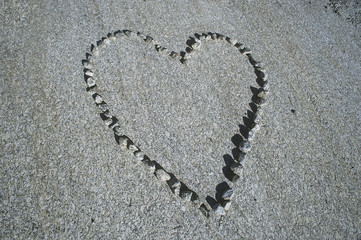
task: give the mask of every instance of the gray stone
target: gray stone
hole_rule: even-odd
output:
[[[87,79],[86,77],[86,82],[88,87],[91,88],[95,86],[96,86],[96,81],[93,79],[95,78],[89,77]]]
[[[231,201],[224,201],[222,204],[223,207],[225,211],[228,211],[230,209],[231,205]]]
[[[226,212],[224,208],[218,203],[217,202],[213,208],[214,212],[218,215],[224,216],[225,214],[226,216]]]
[[[241,176],[243,172],[243,167],[241,163],[240,162],[237,162],[233,163],[230,167],[230,168],[236,175]]]
[[[156,167],[153,161],[152,161],[148,159],[142,161],[150,172],[153,173],[155,172],[156,168]]]
[[[139,150],[134,152],[134,155],[138,161],[139,159],[140,161],[144,159],[144,153],[141,151]]]
[[[190,201],[191,201],[192,196],[193,192],[189,190],[184,190],[180,192],[180,196],[183,200]]]
[[[239,150],[245,153],[249,152],[251,149],[251,143],[249,141],[245,140],[243,141],[242,141],[239,147]]]

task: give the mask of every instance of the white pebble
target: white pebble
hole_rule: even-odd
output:
[[[249,152],[251,149],[251,143],[249,141],[245,140],[243,141],[242,141],[239,147],[239,150],[245,153]]]
[[[144,155],[142,151],[141,153],[140,149],[139,151],[134,152],[134,155],[138,161],[139,159],[140,161],[144,159]]]
[[[112,123],[114,121],[110,118],[108,118],[104,120],[104,122],[106,126],[110,126]]]
[[[107,38],[106,37],[103,41],[103,42],[105,45],[109,45],[111,42],[111,40]]]
[[[94,76],[94,74],[91,70],[87,70],[85,73],[85,75],[90,77]]]
[[[167,181],[171,179],[171,177],[166,171],[162,169],[157,169],[155,173],[158,179],[162,181]]]
[[[228,211],[230,209],[231,205],[231,201],[226,201],[223,203],[223,207],[225,211]]]
[[[95,81],[92,77],[88,77],[86,80],[87,86],[90,88],[96,86],[96,82]]]
[[[227,200],[231,200],[233,198],[234,192],[232,188],[228,188],[227,190],[223,192],[222,197],[222,199]]]
[[[103,101],[102,97],[100,95],[96,95],[94,99],[96,104],[101,104]]]
[[[125,150],[128,144],[129,140],[126,136],[120,136],[118,139],[119,146],[120,146],[122,150]]]
[[[133,143],[129,143],[128,147],[128,151],[129,150],[134,153],[135,151],[139,151],[139,148],[135,145]]]

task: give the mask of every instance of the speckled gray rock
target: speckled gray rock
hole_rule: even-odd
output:
[[[226,215],[226,212],[224,208],[218,203],[217,202],[213,208],[214,212],[218,215],[222,215],[220,216]]]
[[[249,152],[251,149],[251,143],[249,141],[245,140],[241,142],[239,148],[239,150],[245,153]]]
[[[241,163],[237,162],[235,163],[233,163],[230,167],[231,170],[236,174],[240,176],[241,174],[242,176],[243,171],[243,167]]]

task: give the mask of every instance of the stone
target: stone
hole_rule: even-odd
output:
[[[116,31],[114,34],[115,37],[120,38],[124,36],[125,34],[121,31]]]
[[[96,82],[95,81],[92,77],[88,77],[86,80],[87,86],[90,88],[94,87],[95,85],[96,87]]]
[[[239,162],[243,162],[246,158],[246,153],[241,152],[236,156],[235,160]]]
[[[218,39],[217,38],[217,34],[215,33],[211,33],[211,38],[214,40]]]
[[[134,153],[134,152],[139,151],[139,148],[133,143],[132,142],[128,143],[128,147],[127,145],[128,150],[129,150]]]
[[[194,43],[190,46],[194,49],[199,49],[201,45],[200,43],[196,42]]]
[[[180,192],[180,196],[183,200],[190,201],[191,201],[192,196],[193,192],[189,190],[184,190]]]
[[[245,153],[249,152],[251,149],[251,143],[249,141],[245,140],[243,141],[242,141],[239,147],[239,150]]]
[[[174,51],[173,50],[170,54],[170,55],[172,58],[176,58],[180,55]]]
[[[255,131],[251,130],[248,132],[247,140],[248,138],[248,141],[252,141],[254,139],[255,135]]]
[[[96,94],[96,96],[94,98],[96,104],[101,104],[103,101],[102,97],[98,94]]]
[[[231,201],[224,201],[222,204],[223,207],[225,211],[228,211],[230,209],[231,205]]]
[[[108,109],[108,105],[104,102],[98,105],[98,106],[102,112],[106,112]]]
[[[148,43],[153,41],[153,38],[149,36],[146,36],[145,42],[147,42]]]
[[[230,167],[231,171],[233,171],[236,175],[241,176],[243,171],[243,165],[241,163],[237,162],[233,163]]]
[[[217,39],[221,40],[225,40],[226,38],[224,35],[220,34],[217,33]]]
[[[158,179],[164,182],[170,180],[171,178],[171,176],[163,169],[157,169],[155,172],[156,175]]]
[[[125,150],[127,147],[129,141],[129,137],[128,139],[127,137],[123,135],[124,136],[119,136],[118,139],[118,143],[122,150]]]
[[[223,192],[222,197],[223,200],[231,200],[234,194],[234,192],[232,188],[229,188]]]
[[[154,173],[156,169],[156,167],[153,161],[152,161],[148,159],[142,161],[146,166],[151,173]]]
[[[138,150],[139,151],[134,152],[134,155],[138,161],[139,159],[140,161],[144,159],[144,153],[142,151]]]
[[[112,41],[108,38],[105,38],[103,41],[103,42],[105,45],[109,45],[111,42]]]
[[[94,73],[90,70],[86,70],[85,75],[90,77],[94,76]]]
[[[204,204],[201,204],[199,208],[199,209],[206,218],[209,218],[210,214],[209,212],[210,212]]]
[[[107,118],[103,120],[106,126],[110,126],[113,122],[112,118]]]
[[[172,178],[169,182],[169,184],[170,188],[175,189],[175,188],[179,188],[181,187],[181,183],[178,179],[174,178]]]
[[[240,48],[240,52],[245,55],[252,53],[251,49],[247,47],[242,48],[244,49]]]
[[[226,215],[225,209],[218,203],[217,202],[213,208],[214,212],[218,215],[224,216],[225,215]]]
[[[88,69],[92,69],[93,67],[93,65],[88,61],[83,61],[83,64],[84,68]]]
[[[113,129],[113,130],[115,134],[115,135],[120,136],[122,136],[121,128],[119,126],[115,126]]]

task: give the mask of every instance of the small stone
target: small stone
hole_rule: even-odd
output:
[[[231,205],[231,201],[224,201],[222,204],[225,211],[228,211],[230,209]]]
[[[240,49],[240,51],[241,53],[246,55],[251,53],[252,52],[250,48],[246,47],[242,48],[244,49]]]
[[[225,40],[226,38],[224,35],[220,34],[217,33],[217,39],[221,40]]]
[[[144,159],[144,153],[139,150],[139,151],[134,152],[134,155],[138,161],[139,159],[140,161]]]
[[[237,154],[236,158],[234,159],[239,162],[243,162],[246,158],[246,153],[240,152],[241,153]]]
[[[199,209],[206,218],[209,218],[210,214],[208,209],[207,208],[204,204],[201,204],[199,208]]]
[[[125,35],[122,31],[118,31],[114,33],[114,36],[118,38],[120,38],[124,36]]]
[[[181,183],[178,179],[174,178],[172,178],[169,182],[169,184],[170,188],[175,189],[175,188],[179,188],[181,187]]]
[[[140,32],[139,33],[138,31],[137,36],[144,40],[146,39],[146,35],[145,35]]]
[[[111,40],[107,38],[106,37],[103,41],[103,42],[105,45],[109,45],[111,42]]]
[[[91,70],[87,70],[85,73],[85,75],[90,77],[94,76],[94,74]]]
[[[119,136],[118,141],[118,143],[122,150],[125,150],[127,147],[129,141],[129,137],[128,139],[127,137],[123,135],[124,136]]]
[[[176,58],[180,55],[179,54],[173,51],[170,53],[170,55],[172,58]]]
[[[96,87],[96,82],[95,81],[92,77],[88,77],[86,80],[87,86],[90,88],[94,87],[95,85]]]
[[[99,56],[100,53],[98,48],[94,48],[92,52],[92,55],[95,56]]]
[[[190,201],[191,201],[192,196],[193,192],[189,190],[184,190],[180,192],[180,196],[183,200]]]
[[[217,34],[215,33],[211,33],[211,38],[214,40],[218,39],[217,38]]]
[[[263,90],[269,92],[269,85],[268,81],[264,81],[261,87],[262,87]]]
[[[94,99],[96,104],[101,104],[103,101],[102,97],[98,94],[94,97]]]
[[[147,166],[150,171],[150,172],[154,173],[156,169],[156,167],[153,161],[152,161],[148,159],[144,160],[143,163]]]
[[[268,92],[262,90],[262,91],[257,94],[257,97],[264,99],[266,99],[266,97],[268,94]]]
[[[113,41],[117,40],[117,38],[114,34],[110,33],[108,35],[109,40]]]
[[[206,39],[207,40],[211,40],[212,38],[213,37],[209,34],[206,34],[205,40]]]
[[[241,176],[243,171],[243,167],[241,163],[237,162],[233,163],[230,167],[231,171],[233,171],[236,175]]]
[[[108,105],[106,103],[102,103],[98,105],[98,106],[102,112],[106,112],[108,109]]]
[[[84,61],[83,64],[84,68],[88,69],[92,69],[93,67],[93,65],[88,61]]]
[[[255,132],[259,131],[260,129],[260,125],[259,124],[255,124],[252,128],[251,130]]]
[[[232,188],[228,188],[222,195],[222,199],[227,200],[231,200],[234,194],[234,192]]]
[[[196,35],[194,39],[193,39],[195,43],[201,43],[200,36],[197,37]]]
[[[113,130],[115,134],[115,135],[120,136],[122,136],[121,128],[119,126],[115,126],[113,129]]]
[[[246,141],[242,141],[239,147],[239,150],[245,153],[249,152],[251,149],[251,145],[249,141],[245,140]]]
[[[153,38],[149,36],[146,36],[145,42],[147,42],[148,43],[153,41]]]
[[[256,70],[256,75],[260,78],[264,80],[264,81],[267,80],[268,76],[268,75],[265,70],[266,69],[264,69],[261,67],[257,67]]]
[[[139,151],[139,148],[133,143],[128,143],[128,147],[127,145],[128,150],[129,150],[134,153],[134,152]]]
[[[161,169],[157,169],[155,172],[156,175],[158,179],[165,182],[166,181],[167,181],[171,179],[171,177],[165,170]]]
[[[224,216],[226,214],[225,210],[221,205],[217,203],[213,208],[214,212],[219,215]]]
[[[113,117],[110,112],[111,111],[107,110],[103,112],[104,117],[108,118],[112,118]]]
[[[236,45],[238,41],[234,39],[232,39],[228,37],[226,38],[227,42],[231,43],[230,44],[235,46]]]
[[[110,126],[113,122],[112,118],[106,118],[108,119],[104,119],[104,122],[106,126]]]
[[[255,132],[252,130],[251,129],[248,133],[248,136],[247,137],[248,141],[252,141],[253,140],[255,136]]]
[[[194,49],[199,49],[201,45],[201,43],[196,42],[194,43],[190,46]]]
[[[124,34],[129,37],[134,35],[134,33],[132,31],[128,30],[123,30]]]
[[[206,36],[202,34],[203,35],[199,36],[199,40],[202,41],[204,41],[206,38]]]

